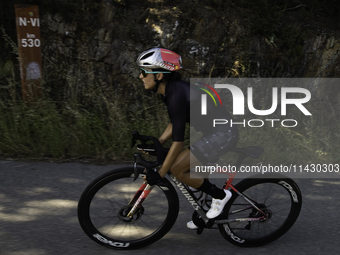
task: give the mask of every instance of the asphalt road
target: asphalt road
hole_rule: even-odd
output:
[[[75,163],[51,163],[21,162],[8,160],[0,162],[0,255],[44,255],[49,254],[56,255],[63,254],[82,255],[99,254],[103,255],[122,254],[243,254],[340,254],[340,246],[339,242],[340,232],[340,179],[297,179],[296,181],[300,187],[303,195],[303,207],[299,218],[290,231],[278,240],[266,246],[255,248],[241,248],[228,243],[217,230],[205,230],[201,236],[186,228],[186,223],[191,217],[193,210],[180,194],[181,205],[180,214],[174,227],[164,238],[152,245],[139,250],[127,251],[117,251],[103,247],[89,239],[83,232],[78,223],[76,210],[78,200],[82,192],[89,182],[102,173],[119,166],[99,166]]]

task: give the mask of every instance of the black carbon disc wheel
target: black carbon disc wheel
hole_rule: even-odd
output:
[[[258,221],[249,221],[231,222],[227,224],[222,224],[218,225],[220,231],[224,238],[230,242],[238,246],[250,247],[257,246],[261,246],[271,242],[277,239],[283,235],[292,227],[299,215],[302,204],[302,198],[300,190],[296,183],[292,180],[281,175],[272,175],[272,178],[251,178],[243,180],[235,186],[237,190],[252,199],[261,210],[267,214],[267,217]],[[259,218],[263,215],[251,206],[241,197],[232,191],[233,195],[231,199],[227,204],[224,210],[228,213],[228,219],[253,218]]]
[[[121,249],[134,249],[143,247],[152,244],[161,238],[171,229],[177,218],[179,209],[179,202],[177,194],[174,188],[168,180],[164,179],[163,183],[159,186],[155,185],[153,189],[132,218],[126,216],[132,207],[129,203],[144,181],[140,178],[133,182],[133,167],[126,167],[113,170],[97,178],[86,188],[81,197],[78,204],[78,219],[81,226],[84,231],[91,239],[100,244],[110,248]],[[143,171],[143,168],[138,168],[139,173]]]

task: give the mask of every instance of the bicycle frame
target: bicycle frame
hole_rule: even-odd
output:
[[[206,212],[203,210],[202,206],[198,200],[188,186],[180,181],[174,176],[170,173],[168,173],[169,178],[179,189],[196,211],[201,217],[207,226],[210,227],[214,224],[225,224],[231,222],[259,221],[268,218],[267,214],[262,211],[261,209],[256,206],[256,202],[242,193],[237,190],[232,184],[232,182],[237,172],[231,172],[226,174],[228,174],[228,178],[225,183],[224,189],[231,189],[246,201],[248,202],[250,206],[235,211],[229,212],[229,216],[230,215],[253,208],[260,212],[263,216],[255,218],[241,218],[210,221],[206,216]],[[131,218],[147,197],[151,191],[153,187],[148,184],[145,181],[140,187],[132,199],[128,204],[133,206],[127,216]]]
[[[156,148],[157,159],[157,162],[149,162],[144,160],[140,154],[134,154],[136,162],[134,168],[135,180],[138,176],[137,169],[136,167],[138,161],[140,164],[149,169],[155,168],[158,162],[162,162],[167,153],[162,150],[162,146],[156,138],[152,137],[141,136],[138,132],[134,132],[133,137],[132,148],[135,144],[136,140],[140,140],[145,146],[144,142],[152,139]],[[227,173],[228,177],[223,188],[226,189],[230,189],[233,191],[249,203],[249,207],[242,209],[229,213],[230,215],[241,211],[251,209],[249,208],[254,208],[264,216],[255,218],[228,219],[221,221],[215,221],[217,223],[225,223],[233,221],[255,221],[267,218],[268,216],[257,206],[255,201],[238,191],[232,184],[232,182],[235,176],[237,171],[235,172],[230,171]],[[172,174],[168,172],[170,179],[179,189],[196,211],[201,217],[207,226],[213,225],[211,223],[215,220],[209,220],[206,216],[206,214],[202,206],[196,197],[187,185],[176,179]],[[151,191],[153,187],[145,182],[138,190],[129,204],[129,206],[133,206],[127,216],[132,218],[134,214],[141,205]],[[239,154],[239,156],[235,164],[237,169],[239,170],[243,160],[249,156],[256,158],[262,154],[263,150],[262,148],[257,146],[257,152],[244,150],[235,148],[233,151]],[[253,147],[247,147],[250,148],[255,148]],[[158,155],[161,153],[163,155]]]

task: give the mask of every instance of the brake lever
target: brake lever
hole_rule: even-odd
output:
[[[132,142],[133,147],[136,143],[136,140],[141,142],[142,147],[146,146],[147,141],[152,141],[154,146],[155,146],[155,152],[151,152],[157,156],[157,160],[152,162],[144,160],[142,156],[138,153],[134,153],[135,162],[139,165],[141,165],[148,169],[150,168],[151,169],[156,167],[160,165],[164,160],[168,151],[164,149],[157,138],[150,136],[145,136],[141,135],[136,131],[132,132],[133,137]],[[134,169],[134,175],[135,181],[138,177],[138,173],[136,174]]]
[[[131,145],[131,149],[135,146],[136,142],[135,137],[134,139],[134,135],[132,138]]]

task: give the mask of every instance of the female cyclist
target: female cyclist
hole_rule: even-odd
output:
[[[237,128],[226,125],[218,125],[224,127],[219,127],[213,128],[212,119],[216,118],[223,119],[231,119],[230,115],[223,107],[213,108],[213,114],[207,115],[198,114],[191,118],[196,123],[190,123],[190,115],[190,107],[201,104],[201,90],[191,87],[188,82],[182,81],[178,72],[182,67],[181,57],[174,52],[166,49],[158,48],[153,48],[142,53],[137,59],[137,63],[141,70],[139,77],[143,82],[145,89],[151,89],[160,94],[167,107],[168,113],[170,118],[170,122],[158,141],[162,144],[172,138],[173,142],[167,155],[161,167],[158,172],[149,171],[144,178],[151,185],[157,184],[166,174],[170,170],[175,177],[182,182],[192,187],[208,194],[213,198],[210,210],[206,214],[207,218],[212,219],[221,214],[225,205],[232,195],[230,191],[218,188],[206,179],[202,178],[190,178],[190,168],[196,165],[215,162],[225,153],[237,145],[238,137],[238,133]],[[187,149],[183,150],[184,143],[185,127],[186,123],[189,123],[198,131],[203,133],[202,138],[193,144]],[[192,230],[197,228],[191,220],[186,226]],[[211,106],[208,100],[208,111]]]

